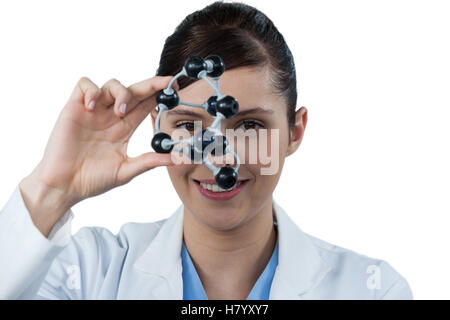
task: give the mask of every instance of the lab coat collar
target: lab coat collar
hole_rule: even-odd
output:
[[[279,251],[278,264],[272,283],[270,294],[270,299],[282,299],[291,300],[304,298],[304,295],[316,287],[331,268],[322,258],[309,237],[295,224],[281,207],[273,199],[273,211],[276,217],[278,228]],[[144,273],[157,276],[154,281],[165,281],[167,285],[155,284],[147,299],[182,299],[183,289],[181,251],[183,231],[184,206],[180,205],[173,215],[164,222],[156,236],[148,247],[135,263],[135,268]]]
[[[144,252],[136,261],[134,265],[135,268],[145,273],[157,276],[154,281],[158,282],[163,281],[167,281],[169,288],[163,285],[155,284],[151,287],[156,288],[149,292],[150,296],[146,297],[141,294],[141,298],[146,299],[175,299],[182,300],[183,292],[182,267],[181,254],[183,231],[184,206],[180,205],[176,211],[166,220],[164,221],[158,233]]]
[[[308,236],[296,224],[278,204],[273,199],[273,211],[277,218],[279,247],[278,266],[273,279],[270,294],[270,299],[283,299],[288,300],[303,299],[305,294],[314,289],[331,269],[330,265],[321,257],[317,249]]]

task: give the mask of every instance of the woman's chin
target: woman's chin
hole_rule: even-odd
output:
[[[197,215],[197,220],[210,228],[219,231],[227,231],[233,229],[242,222],[243,218],[238,210],[234,210],[227,208],[210,208],[212,209],[201,210]]]

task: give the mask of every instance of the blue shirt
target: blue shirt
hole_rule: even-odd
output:
[[[183,271],[182,270],[183,286],[183,300],[209,300],[202,285],[201,281],[193,264],[189,254],[183,241],[181,254]],[[278,240],[277,242],[272,255],[266,267],[256,282],[246,300],[269,300],[270,289],[275,271],[278,264]]]

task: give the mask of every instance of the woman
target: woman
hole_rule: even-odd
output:
[[[79,81],[56,123],[41,161],[32,173],[20,182],[0,215],[0,281],[0,297],[16,299],[31,298],[58,299],[409,299],[413,296],[406,280],[385,261],[371,258],[327,243],[302,232],[272,198],[286,158],[297,150],[302,140],[307,121],[307,110],[303,106],[296,111],[296,76],[293,58],[285,41],[270,19],[254,8],[240,3],[216,2],[186,17],[166,41],[156,76],[126,88],[114,78],[100,88],[85,76]],[[265,129],[278,131],[278,139],[267,138],[262,145],[276,146],[276,170],[271,174],[262,174],[263,162],[250,163],[248,152],[240,153],[239,186],[231,191],[218,190],[211,173],[203,164],[175,164],[171,155],[150,152],[131,159],[126,154],[128,139],[149,113],[155,126],[156,110],[156,93],[165,87],[190,56],[206,57],[211,54],[220,55],[227,68],[220,80],[221,91],[239,100],[239,114],[223,121],[222,130],[231,129],[242,132]],[[168,172],[182,204],[170,218],[148,224],[127,223],[116,236],[99,227],[82,228],[74,237],[70,233],[71,207],[84,199],[98,195],[129,182],[136,176],[157,166],[167,166]],[[192,134],[195,121],[201,120],[203,127],[210,126],[212,119],[207,112],[179,105],[161,116],[161,130],[171,135],[179,128]],[[201,103],[211,95],[211,88],[204,82],[179,77],[176,87],[182,101]]]

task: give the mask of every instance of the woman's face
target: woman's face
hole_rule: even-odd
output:
[[[244,67],[225,71],[219,82],[220,93],[236,98],[239,104],[239,112],[232,118],[222,120],[221,132],[228,137],[228,142],[232,144],[239,157],[241,162],[238,174],[239,191],[230,199],[216,199],[215,194],[210,195],[214,190],[205,192],[201,182],[213,183],[214,179],[213,173],[205,165],[192,163],[175,165],[167,167],[172,182],[186,209],[201,223],[216,230],[230,230],[244,223],[256,215],[270,200],[279,179],[286,156],[294,152],[301,141],[298,137],[289,143],[289,132],[285,100],[280,96],[273,93],[273,89],[267,68]],[[174,140],[179,140],[173,134],[183,130],[187,136],[194,134],[194,121],[202,121],[202,130],[211,125],[214,119],[208,112],[202,109],[180,105],[162,114],[160,124],[160,130],[171,135]],[[204,80],[199,80],[178,92],[180,99],[184,102],[202,104],[215,92]],[[218,167],[229,165],[235,166],[234,158],[230,154],[226,157],[209,157],[210,161]],[[302,108],[303,119],[306,126],[306,109]],[[230,134],[226,135],[226,129],[237,137],[242,138],[231,138]],[[155,109],[152,113],[153,122],[157,113]],[[303,129],[299,134],[303,135]],[[262,131],[266,131],[265,137]]]

